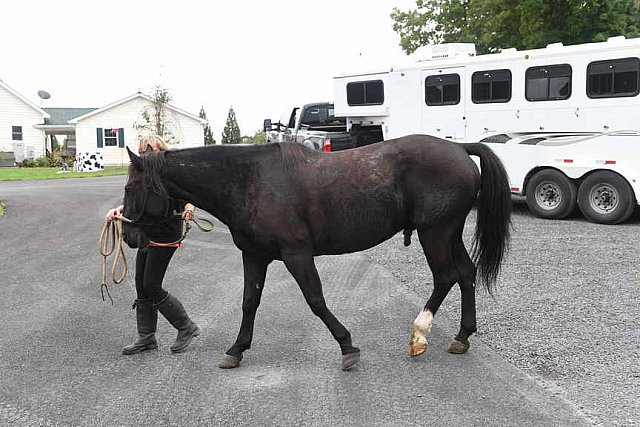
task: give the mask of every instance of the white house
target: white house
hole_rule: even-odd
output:
[[[22,161],[25,157],[35,158],[44,156],[46,151],[46,137],[43,130],[34,128],[34,126],[43,123],[45,119],[50,117],[48,113],[34,104],[0,80],[0,152],[3,152],[4,162],[0,158],[0,165],[13,166],[13,157],[17,161]]]
[[[136,153],[138,139],[148,131],[142,128],[146,122],[143,116],[145,111],[152,117],[155,112],[155,104],[152,98],[139,92],[128,97],[92,111],[68,121],[68,123],[75,126],[76,148],[76,156],[79,170],[85,170],[82,166],[84,160],[87,156],[102,159],[100,166],[107,165],[124,165],[129,163],[126,146]],[[166,103],[164,110],[165,114],[164,122],[166,130],[173,136],[167,139],[171,146],[175,148],[184,148],[200,146],[204,145],[204,127],[208,121]]]

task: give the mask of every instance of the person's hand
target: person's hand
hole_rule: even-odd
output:
[[[195,207],[192,203],[187,203],[184,208],[184,210],[182,214],[182,219],[185,220],[193,220],[194,216]]]
[[[116,217],[122,216],[123,206],[121,205],[108,211],[105,217],[105,220],[109,222],[113,221]]]

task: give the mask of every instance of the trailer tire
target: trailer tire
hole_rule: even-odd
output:
[[[604,224],[617,224],[625,221],[633,214],[636,204],[636,200],[632,189],[627,181],[621,176],[612,171],[597,171],[586,177],[579,187],[578,198],[578,204],[582,213],[586,219],[592,222]]]
[[[535,174],[528,182],[526,188],[526,201],[529,208],[536,216],[546,219],[562,219],[567,217],[572,214],[576,206],[577,192],[575,184],[561,172],[553,169],[545,169]]]

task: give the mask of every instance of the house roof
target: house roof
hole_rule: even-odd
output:
[[[68,123],[70,119],[89,113],[97,108],[44,108],[43,110],[49,114],[49,117],[44,119],[44,124],[34,125],[34,128],[44,130],[46,134],[71,134],[75,133],[75,124]]]
[[[103,107],[93,110],[82,115],[74,118],[68,121],[67,123],[76,124],[80,121],[92,116],[96,115],[108,110],[116,107],[136,98],[142,98],[148,101],[153,103],[154,101],[152,98],[140,92],[136,93],[123,99],[114,102]],[[165,104],[168,109],[186,116],[198,121],[203,125],[207,123],[207,121],[197,116],[187,112],[169,104]]]
[[[30,101],[22,95],[13,89],[0,79],[0,87],[2,87],[17,98],[27,105],[35,110],[39,113],[45,118],[49,118],[49,114]]]
[[[43,110],[49,113],[50,117],[45,119],[44,125],[49,125],[56,126],[61,125],[69,125],[68,121],[75,118],[90,113],[98,108],[43,108]]]

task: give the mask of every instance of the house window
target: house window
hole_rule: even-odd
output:
[[[22,141],[23,139],[22,126],[12,126],[12,140],[17,141]]]
[[[460,99],[460,78],[458,74],[445,74],[443,75],[434,75],[426,77],[425,82],[425,100],[426,104],[431,106],[442,105],[454,105],[459,103]]]
[[[587,95],[591,98],[622,97],[635,96],[639,94],[640,69],[640,58],[625,58],[613,60],[591,62],[587,68]]]
[[[525,96],[528,101],[562,100],[570,98],[571,93],[571,82],[572,70],[570,65],[566,64],[532,67],[527,69],[525,75]]]
[[[366,105],[381,105],[384,101],[384,85],[382,80],[374,80],[370,81],[365,81],[348,83],[346,88],[347,92],[347,102],[349,106]]]
[[[507,69],[491,70],[475,72],[472,76],[472,101],[475,103],[499,103],[508,102],[511,97],[511,72]]]
[[[105,128],[104,131],[104,146],[106,147],[110,147],[108,146],[114,147],[118,145],[118,140],[117,136],[118,129],[114,128],[113,129]]]

